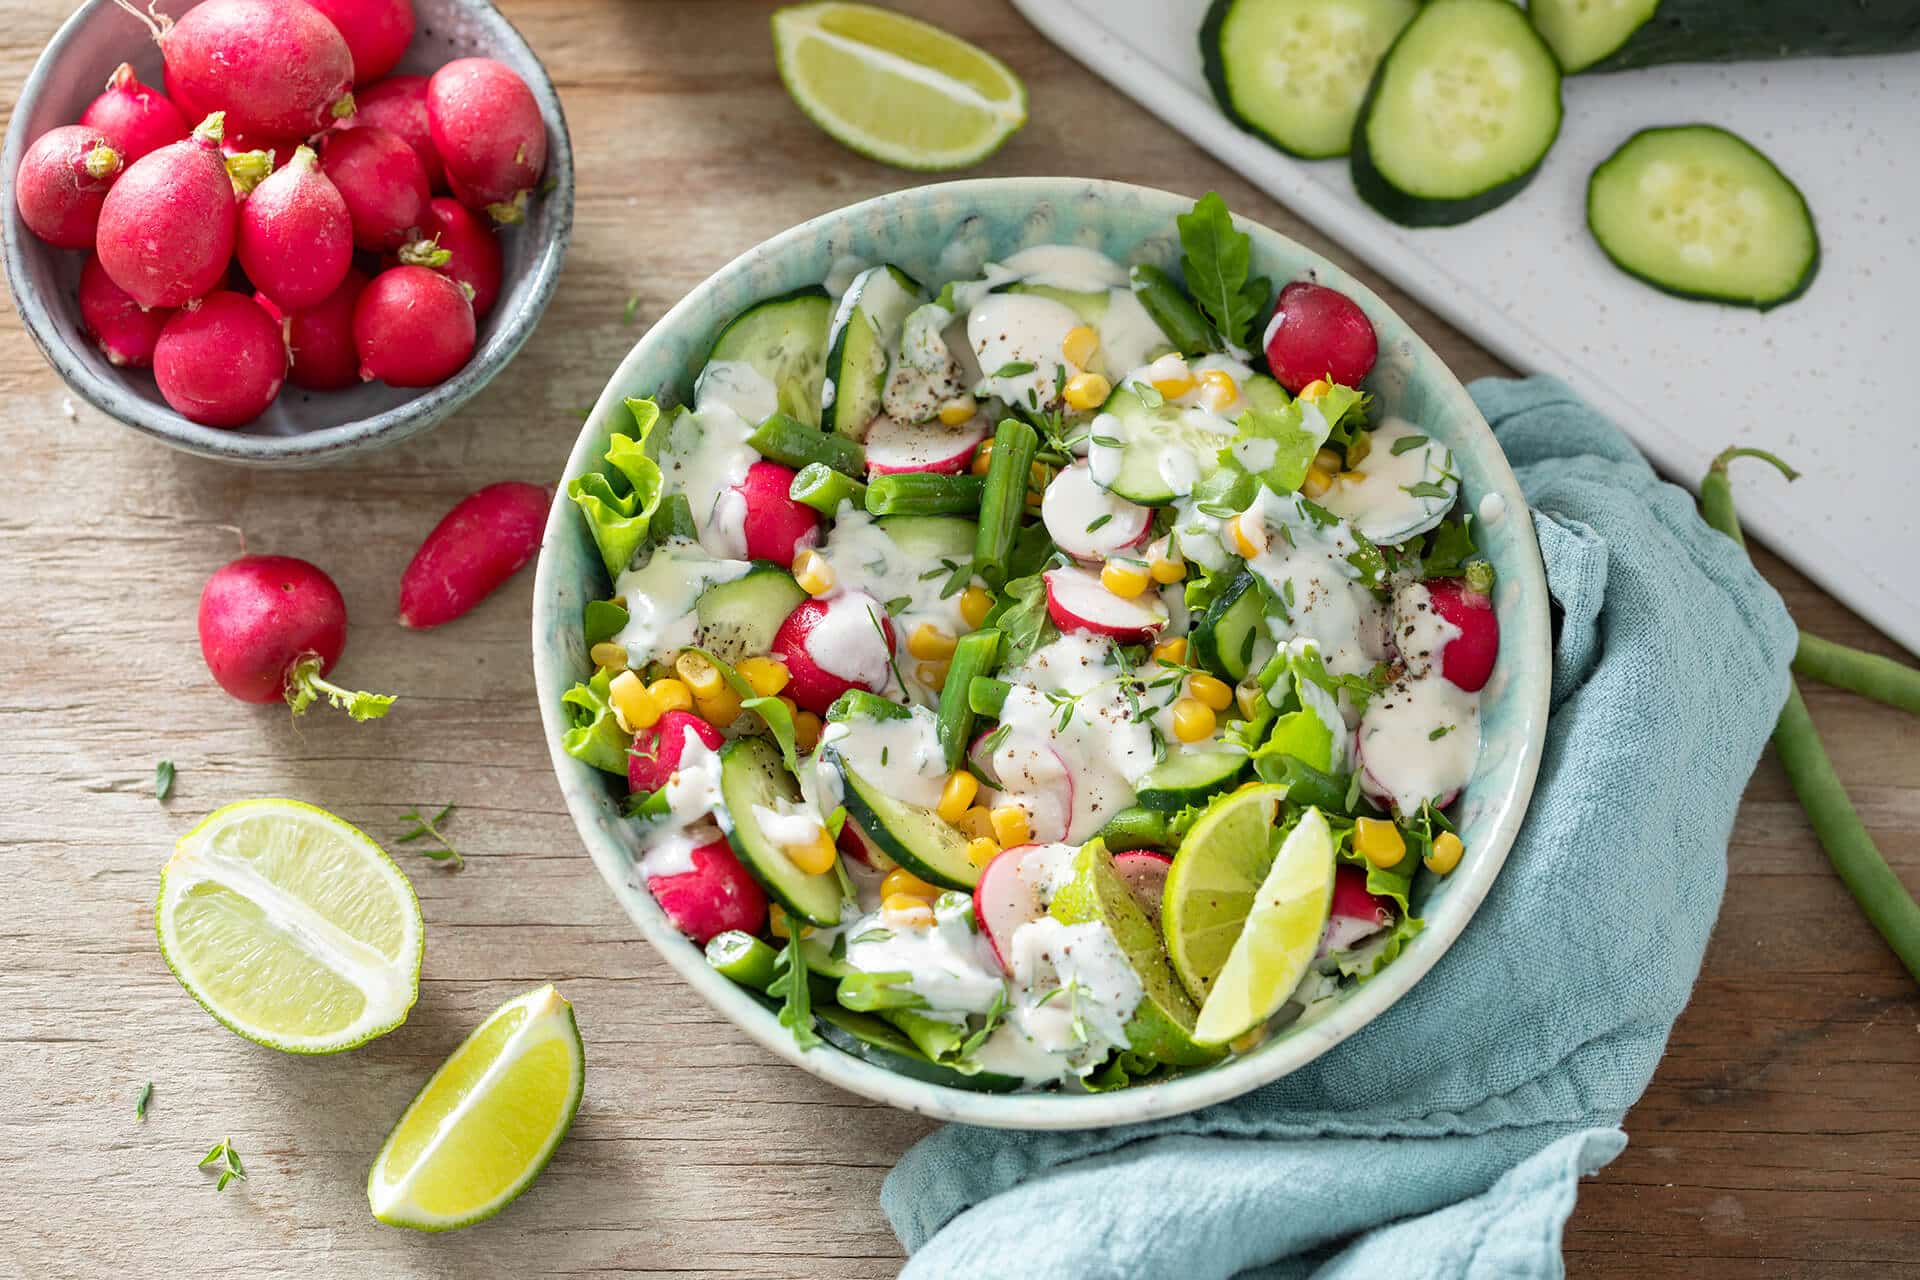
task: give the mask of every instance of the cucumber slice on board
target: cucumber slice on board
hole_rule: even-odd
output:
[[[1246,768],[1249,758],[1244,752],[1232,750],[1189,750],[1169,754],[1167,759],[1149,770],[1136,782],[1136,800],[1142,807],[1164,813],[1174,813],[1190,805],[1201,805],[1211,796],[1228,788]]]
[[[714,812],[732,848],[748,871],[789,914],[819,927],[838,924],[842,905],[839,878],[830,870],[812,876],[801,871],[762,831],[752,812],[755,805],[772,809],[778,801],[799,802],[802,798],[798,784],[782,764],[777,747],[764,737],[739,737],[721,750],[721,807]]]
[[[712,587],[700,596],[695,606],[702,646],[731,665],[743,658],[768,652],[778,628],[792,610],[808,597],[788,572],[771,561],[758,561],[745,576]]]
[[[1551,48],[1565,73],[1571,74],[1590,68],[1616,51],[1653,16],[1661,0],[1529,0],[1527,15]]]
[[[864,270],[852,280],[836,311],[826,365],[834,388],[824,420],[838,435],[864,441],[869,423],[882,412],[881,401],[886,379],[899,347],[906,316],[926,299],[918,283],[899,268],[885,264]]]
[[[850,817],[881,851],[919,877],[942,888],[971,892],[981,873],[966,855],[967,836],[932,810],[906,803],[887,795],[884,790],[851,771],[837,753],[828,748],[827,757],[839,771],[844,787],[844,801]]]
[[[812,427],[821,425],[821,400],[833,303],[825,289],[815,284],[754,305],[734,319],[718,336],[707,361],[740,361],[751,365],[770,381],[776,389],[778,410]]]
[[[1437,0],[1425,6],[1401,33],[1380,64],[1354,130],[1351,155],[1352,176],[1360,196],[1386,217],[1407,226],[1453,225],[1484,213],[1516,195],[1532,178],[1557,135],[1561,120],[1561,74],[1556,58],[1520,9],[1507,0]]]
[[[1767,157],[1738,136],[1714,126],[1690,125],[1641,130],[1596,169],[1588,185],[1587,220],[1596,241],[1616,266],[1659,289],[1683,298],[1714,301],[1766,310],[1801,296],[1818,270],[1820,247],[1812,216],[1799,190]]]
[[[1237,438],[1229,423],[1225,432],[1212,432],[1192,424],[1187,408],[1170,403],[1149,406],[1130,383],[1115,390],[1101,410],[1117,420],[1115,436],[1123,445],[1118,472],[1106,487],[1116,495],[1142,505],[1166,505],[1179,495],[1168,468],[1161,461],[1169,451],[1185,452],[1193,461],[1195,486],[1219,468],[1218,452]],[[1290,399],[1278,383],[1263,375],[1253,375],[1240,390],[1249,407],[1264,412],[1276,412],[1287,405]],[[1096,479],[1102,474],[1096,465]]]
[[[1241,572],[1193,625],[1192,644],[1197,662],[1233,684],[1243,679],[1252,667],[1258,642],[1268,636],[1264,621],[1266,605],[1264,596],[1252,572]]]
[[[1309,159],[1345,156],[1351,144],[1355,119],[1379,60],[1419,7],[1413,0],[1214,0],[1201,27],[1200,44],[1206,78],[1221,109],[1237,124],[1287,153]]]

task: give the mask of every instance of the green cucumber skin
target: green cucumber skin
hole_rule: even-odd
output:
[[[1580,74],[1607,73],[1676,63],[1725,62],[1804,57],[1890,54],[1920,49],[1920,7],[1909,0],[1850,0],[1843,4],[1754,3],[1737,6],[1737,13],[1715,0],[1662,0],[1653,16],[1633,32],[1614,52],[1583,69]]]
[[[1233,9],[1241,0],[1214,0],[1203,20],[1199,35],[1204,77],[1219,108],[1237,127],[1256,136],[1282,153],[1302,159],[1313,160],[1338,158],[1349,153],[1347,148],[1334,148],[1322,151],[1301,149],[1288,143],[1239,111],[1233,100],[1222,53],[1222,37],[1225,25]]]
[[[1818,273],[1822,258],[1817,224],[1800,188],[1762,152],[1729,131],[1713,125],[1695,124],[1680,126],[1657,126],[1639,130],[1622,143],[1589,177],[1586,210],[1588,229],[1595,242],[1613,265],[1624,273],[1668,295],[1690,301],[1701,301],[1744,307],[1765,312],[1791,302],[1804,295]],[[1704,130],[1727,135],[1740,141],[1762,159],[1794,194],[1810,226],[1814,228],[1814,250],[1796,284],[1785,294],[1762,300],[1747,296],[1735,296],[1677,288],[1634,268],[1615,255],[1593,226],[1593,191],[1596,179],[1625,155],[1636,141],[1644,136],[1691,129]]]

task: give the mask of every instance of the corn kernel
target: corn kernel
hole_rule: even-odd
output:
[[[777,699],[786,709],[790,717],[797,717],[801,712],[796,700],[782,693]]]
[[[1116,560],[1107,562],[1103,567],[1100,576],[1101,583],[1110,593],[1123,598],[1130,599],[1141,596],[1151,579],[1148,570],[1140,566]]]
[[[727,687],[724,679],[718,668],[703,655],[689,651],[684,651],[675,658],[674,668],[679,677],[686,685],[691,695],[696,699],[713,694]]]
[[[903,867],[896,867],[888,872],[881,883],[880,890],[883,899],[899,895],[911,896],[930,902],[942,893],[939,888],[925,881]]]
[[[965,847],[965,852],[970,864],[977,868],[983,868],[1002,851],[1000,845],[991,838],[978,837],[969,839]]]
[[[1219,369],[1209,369],[1203,371],[1198,377],[1200,399],[1205,407],[1215,410],[1232,403],[1239,395],[1238,385],[1229,373]]]
[[[1208,674],[1196,673],[1189,678],[1188,687],[1189,693],[1211,710],[1217,713],[1225,710],[1234,703],[1234,694],[1231,686]]]
[[[1189,374],[1183,372],[1180,376],[1151,380],[1152,387],[1168,400],[1174,400],[1192,391],[1196,385],[1195,379]]]
[[[979,780],[965,770],[957,770],[950,774],[944,785],[935,810],[942,819],[950,823],[956,823],[972,804],[979,790]]]
[[[776,658],[765,656],[753,656],[742,659],[735,667],[736,672],[745,680],[756,696],[767,697],[778,695],[790,680],[790,674],[784,662]]]
[[[1423,860],[1426,867],[1436,874],[1446,875],[1456,868],[1464,852],[1463,843],[1457,835],[1451,832],[1443,832],[1434,838],[1430,854]]]
[[[1340,452],[1330,447],[1322,447],[1317,452],[1313,461],[1312,466],[1330,473],[1335,473],[1342,469],[1343,458]]]
[[[638,675],[630,671],[621,671],[609,684],[608,695],[621,727],[630,732],[651,727],[659,720],[662,710]]]
[[[978,476],[986,476],[990,467],[993,440],[989,438],[981,443],[971,459],[970,468],[971,474]]]
[[[741,699],[737,693],[723,682],[719,689],[709,694],[693,692],[694,709],[696,713],[715,727],[723,729],[731,725],[741,713]]]
[[[609,668],[617,671],[627,669],[629,656],[624,646],[608,641],[603,641],[591,647],[589,654],[590,660],[598,667]]]
[[[1164,557],[1152,559],[1149,564],[1149,573],[1154,582],[1165,585],[1182,581],[1187,573],[1184,561]]]
[[[811,751],[817,745],[823,729],[823,722],[818,715],[810,711],[799,711],[793,717],[796,748],[802,752]]]
[[[1323,397],[1331,388],[1329,383],[1324,379],[1316,379],[1303,387],[1299,393],[1298,398],[1307,401],[1316,401]]]
[[[1223,530],[1229,543],[1236,552],[1244,558],[1251,559],[1259,555],[1264,549],[1264,532],[1244,514],[1231,517],[1225,522]]]
[[[1064,388],[1063,394],[1067,404],[1074,409],[1084,411],[1094,409],[1105,403],[1111,391],[1111,384],[1108,379],[1098,374],[1082,373],[1069,379]]]
[[[909,654],[918,660],[938,660],[950,658],[956,649],[956,637],[931,623],[920,623],[908,635],[907,646]]]
[[[917,663],[914,670],[916,681],[927,689],[936,690],[943,688],[950,674],[951,664],[948,660]]]
[[[831,564],[817,551],[809,548],[799,551],[792,566],[796,582],[811,596],[822,596],[833,590],[836,582],[836,576]]]
[[[963,395],[944,402],[937,411],[938,420],[946,426],[957,427],[970,421],[977,414],[978,406],[976,400],[970,395]]]
[[[994,837],[1003,848],[1027,844],[1031,838],[1031,826],[1025,809],[1018,805],[1009,804],[994,807],[990,812],[990,821]]]
[[[883,914],[890,923],[905,927],[927,927],[935,923],[935,915],[929,902],[922,898],[903,893],[890,895],[883,898],[882,907]]]
[[[1196,698],[1183,697],[1176,700],[1171,707],[1174,732],[1179,741],[1190,743],[1209,738],[1214,732],[1216,725],[1216,716],[1214,711]]]
[[[1313,499],[1324,495],[1333,483],[1333,475],[1315,465],[1309,469],[1300,487],[1300,492],[1308,498]]]
[[[1371,453],[1371,432],[1361,431],[1355,433],[1354,438],[1345,450],[1345,463],[1348,469],[1357,469]]]
[[[817,828],[811,839],[801,844],[785,846],[784,853],[797,869],[806,875],[821,875],[832,869],[837,855],[837,848],[831,835],[823,828]]]
[[[1188,640],[1184,637],[1175,637],[1163,641],[1152,649],[1152,656],[1156,662],[1172,665],[1184,665],[1188,650]]]
[[[662,678],[647,685],[648,692],[660,707],[662,714],[668,711],[689,711],[693,706],[691,693],[686,684],[675,678]]]
[[[1383,869],[1391,869],[1402,861],[1406,852],[1404,840],[1398,828],[1390,820],[1365,817],[1356,818],[1353,839],[1353,848],[1374,865]]]
[[[1099,337],[1095,330],[1086,325],[1072,327],[1064,336],[1061,345],[1061,353],[1068,363],[1082,369],[1088,369],[1099,346]]]
[[[990,816],[986,807],[975,806],[966,810],[953,824],[970,838],[993,838],[993,829]]]
[[[977,629],[982,626],[993,606],[993,598],[985,588],[975,585],[970,585],[962,591],[959,600],[959,606],[962,617],[970,629]]]
[[[1241,684],[1234,687],[1235,704],[1244,718],[1253,719],[1264,696],[1258,686],[1253,684]]]

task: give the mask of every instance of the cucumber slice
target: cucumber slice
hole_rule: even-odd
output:
[[[1571,74],[1582,71],[1614,53],[1654,15],[1662,0],[1529,0],[1528,17],[1551,48],[1564,72]]]
[[[773,562],[758,560],[744,577],[713,586],[700,596],[695,606],[702,646],[731,665],[743,658],[768,652],[778,628],[795,607],[808,597],[788,572]]]
[[[777,801],[799,802],[802,798],[798,784],[782,765],[777,747],[764,737],[739,737],[721,750],[721,805],[714,815],[745,868],[789,914],[819,927],[839,924],[842,905],[839,881],[831,869],[813,876],[800,871],[779,847],[767,838],[752,815],[755,804],[772,809]]]
[[[1219,468],[1219,451],[1237,438],[1230,425],[1221,433],[1194,424],[1187,409],[1167,402],[1149,407],[1132,384],[1127,384],[1114,391],[1101,411],[1117,420],[1112,433],[1121,442],[1122,452],[1117,472],[1109,481],[1097,459],[1093,471],[1112,493],[1141,505],[1165,505],[1214,473]],[[1283,409],[1290,401],[1285,391],[1269,377],[1255,374],[1242,388],[1242,396],[1251,408],[1267,413]],[[1192,460],[1189,468],[1180,456]]]
[[[1143,774],[1136,784],[1136,800],[1141,807],[1163,813],[1173,813],[1190,805],[1202,804],[1211,796],[1229,788],[1247,767],[1248,757],[1244,752],[1221,750],[1187,750],[1170,756]]]
[[[1561,119],[1561,72],[1553,54],[1519,8],[1507,0],[1438,0],[1423,7],[1397,38],[1378,68],[1354,131],[1351,158],[1352,176],[1360,196],[1386,217],[1410,227],[1461,223],[1510,199],[1530,181],[1558,133]]]
[[[1812,216],[1799,190],[1767,157],[1738,136],[1710,125],[1642,129],[1594,171],[1588,185],[1587,220],[1596,241],[1616,266],[1659,289],[1683,298],[1714,301],[1766,310],[1801,296],[1818,269],[1820,247]]]
[[[1094,292],[1069,290],[1053,286],[1023,282],[1017,282],[1007,287],[1005,292],[1030,294],[1047,298],[1061,303],[1073,311],[1091,327],[1098,328],[1105,316],[1110,302],[1110,293],[1105,290]]]
[[[1289,154],[1311,159],[1347,155],[1356,119],[1378,61],[1417,10],[1415,0],[1214,0],[1201,27],[1200,44],[1206,78],[1220,107],[1235,123]]]
[[[1191,640],[1196,661],[1230,683],[1238,683],[1253,668],[1259,641],[1268,636],[1265,624],[1266,599],[1253,573],[1242,571],[1212,603],[1194,625]]]
[[[929,1060],[902,1031],[878,1017],[828,1004],[815,1008],[821,1037],[845,1052],[893,1072],[930,1083],[979,1092],[1010,1092],[1022,1087],[1019,1078],[984,1071],[969,1075]]]
[[[821,425],[821,398],[833,301],[822,287],[814,285],[758,303],[734,319],[718,336],[707,361],[740,361],[751,365],[770,381],[776,389],[778,410],[812,427]]]
[[[977,536],[977,521],[957,516],[925,516],[899,515],[879,518],[875,523],[906,556],[937,567],[944,560],[962,564],[971,560]]]
[[[837,753],[828,748],[827,756],[841,776],[847,813],[881,851],[925,881],[946,888],[970,892],[979,879],[980,871],[966,855],[967,836],[932,810],[898,801],[850,770]]]
[[[906,316],[926,299],[918,283],[899,268],[885,264],[864,270],[852,280],[836,311],[825,367],[831,376],[832,394],[824,397],[829,406],[825,422],[839,435],[855,440],[864,440],[870,421],[881,413],[882,394],[890,367],[898,351]]]

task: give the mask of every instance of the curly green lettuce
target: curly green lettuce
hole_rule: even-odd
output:
[[[581,508],[609,575],[613,579],[628,568],[647,536],[651,521],[661,499],[662,477],[658,464],[646,453],[646,444],[662,413],[652,399],[630,398],[625,403],[636,425],[636,436],[613,433],[604,458],[610,470],[593,471],[568,483],[568,497]]]

